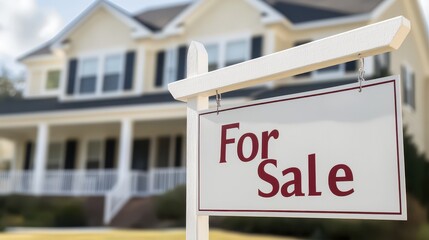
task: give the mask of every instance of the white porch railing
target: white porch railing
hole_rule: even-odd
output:
[[[32,192],[33,188],[33,184],[32,177],[33,175],[31,171],[9,171],[5,172],[0,172],[0,194],[3,195],[14,193],[27,193]]]
[[[119,180],[111,191],[107,193],[105,200],[104,216],[103,220],[105,224],[108,224],[113,218],[122,208],[128,201],[131,197],[131,195],[130,176],[124,176],[124,177],[119,179]]]
[[[106,196],[105,213],[104,222],[108,224],[127,202],[132,196],[142,197],[161,194],[178,186],[186,183],[186,168],[165,168],[153,169],[146,172],[140,171],[132,171],[129,176],[125,176],[119,180],[116,169],[108,170],[47,170],[45,173],[41,195],[70,196]],[[15,193],[30,195],[34,194],[34,184],[32,171],[10,171],[6,172],[0,172],[0,195]]]
[[[103,195],[107,192],[112,189],[116,181],[117,175],[117,170],[51,170],[45,172],[44,184],[42,193],[46,195],[69,195],[92,196]]]
[[[158,169],[154,169],[147,172],[133,171],[129,177],[119,180],[112,190],[106,195],[104,215],[104,223],[108,224],[116,215],[128,201],[132,196],[147,196],[161,194],[178,186],[186,183],[186,168],[160,168]]]

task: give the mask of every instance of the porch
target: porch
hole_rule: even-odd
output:
[[[44,175],[43,186],[37,195],[50,196],[104,196],[113,189],[118,180],[118,174],[116,170],[47,170]],[[178,186],[186,183],[186,169],[183,167],[172,167],[170,168],[163,168],[151,169],[147,171],[130,171],[127,182],[131,197],[144,197],[163,193]],[[34,172],[30,170],[27,171],[19,170],[0,172],[0,195],[18,194],[29,195],[34,195]]]
[[[186,183],[185,166],[185,135],[186,123],[184,119],[176,117],[167,119],[137,119],[123,118],[116,121],[109,121],[104,118],[98,122],[91,121],[78,123],[74,121],[67,123],[39,123],[35,126],[25,126],[0,128],[0,137],[10,142],[13,147],[13,156],[8,164],[1,164],[5,168],[0,171],[0,195],[17,194],[44,196],[105,196],[105,223],[108,223],[131,197],[144,197],[163,193],[175,187]]]

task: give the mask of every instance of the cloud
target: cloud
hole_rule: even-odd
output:
[[[8,0],[0,0],[0,61],[7,65],[13,64],[13,60],[53,37],[60,29],[62,27],[63,21],[61,17],[54,9],[42,8],[36,4],[36,0],[16,0],[12,1]]]

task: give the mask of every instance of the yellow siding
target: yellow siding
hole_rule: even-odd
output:
[[[82,24],[78,28],[74,30],[68,39],[70,40],[70,49],[67,53],[69,57],[79,56],[81,54],[98,52],[99,51],[104,52],[109,50],[122,49],[135,49],[136,45],[131,36],[132,31],[127,25],[114,16],[109,12],[103,8],[101,8],[94,13]]]

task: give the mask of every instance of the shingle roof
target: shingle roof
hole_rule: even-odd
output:
[[[134,18],[154,31],[158,31],[162,29],[164,27],[174,18],[190,5],[191,4],[183,4],[181,5],[171,6],[163,8],[155,9],[150,10],[142,12],[132,17],[134,17]]]
[[[322,20],[367,13],[371,12],[375,8],[382,2],[386,0],[260,0],[272,7],[288,19],[293,23],[301,23]],[[166,25],[183,11],[193,3],[188,3],[143,11],[131,17],[150,29],[155,32],[162,30]],[[50,43],[46,43],[45,45],[21,57],[20,60],[33,56],[47,54],[51,54]]]
[[[88,109],[99,109],[109,107],[119,107],[141,105],[146,105],[158,103],[174,103],[176,102],[169,92],[163,92],[161,93],[146,94],[141,96],[118,98],[91,100],[64,102],[60,101],[56,98],[33,99],[17,98],[0,98],[0,117],[15,114],[30,114],[44,112],[73,111]],[[350,80],[326,81],[314,83],[305,83],[293,85],[287,85],[275,88],[261,87],[254,87],[242,89],[222,94],[222,99],[247,97],[251,100],[267,98],[298,93],[325,88],[356,82],[356,79],[348,79]]]

